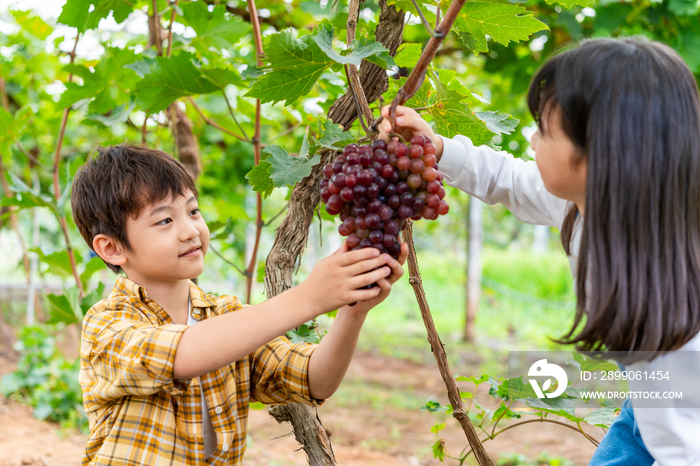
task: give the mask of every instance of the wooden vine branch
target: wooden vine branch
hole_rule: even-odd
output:
[[[447,360],[446,352],[435,327],[423,288],[417,261],[412,231],[412,221],[402,233],[404,241],[408,244],[409,252],[408,258],[409,282],[413,288],[428,335],[428,339],[442,377],[447,388],[449,400],[453,408],[453,416],[460,424],[466,436],[472,450],[480,466],[493,466],[493,462],[486,452],[469,418]]]
[[[253,282],[255,274],[255,268],[257,261],[257,256],[262,230],[264,223],[262,216],[262,197],[260,192],[256,192],[256,234],[253,249],[248,266],[246,270],[246,302],[250,303],[251,299]],[[247,4],[253,30],[257,62],[258,67],[263,66],[262,55],[263,57],[263,48],[261,32],[256,6],[254,0],[247,0]],[[261,104],[260,99],[256,99],[255,127],[253,139],[252,140],[254,148],[254,163],[256,167],[260,163],[261,153]],[[229,104],[229,108],[233,118],[233,113]]]
[[[392,130],[395,126],[395,111],[397,106],[403,104],[415,94],[420,88],[424,80],[427,69],[434,57],[438,49],[446,37],[466,0],[453,0],[448,8],[443,19],[436,27],[431,38],[423,51],[419,60],[415,67],[412,71],[403,87],[399,90],[390,107],[390,115]]]
[[[312,173],[297,184],[292,192],[288,212],[277,230],[274,243],[266,263],[265,282],[268,297],[272,297],[292,287],[294,270],[306,246],[309,228],[320,200],[318,185],[323,176],[322,169],[324,165],[332,161],[337,155],[336,151],[320,150],[321,162],[313,168]],[[329,434],[312,408],[293,403],[274,408],[274,417],[281,421],[287,421],[292,423],[296,439],[300,442],[311,466],[332,466],[336,464],[330,442]],[[403,37],[404,13],[387,4],[387,0],[378,0],[381,10],[379,22],[375,32],[375,38],[389,49],[391,56],[395,55]],[[388,87],[386,71],[377,65],[363,62],[359,73],[359,77],[363,92],[369,102],[376,100]],[[357,116],[357,109],[351,93],[347,93],[335,102],[328,113],[328,119],[348,130]]]
[[[52,170],[54,189],[54,195],[57,202],[60,200],[61,194],[60,186],[59,169],[61,157],[61,151],[69,114],[71,107],[67,106],[63,113]],[[72,272],[76,281],[76,285],[79,291],[80,298],[84,297],[84,291],[77,268],[74,251],[70,240],[66,218],[61,211],[59,212],[58,219],[65,241]],[[77,33],[74,46],[70,54],[70,63],[73,64],[75,59],[77,45],[80,37],[80,33]],[[69,73],[68,82],[72,81],[72,73]]]
[[[374,119],[365,95],[361,85],[356,66],[348,63],[345,67],[349,86],[358,109],[359,118],[365,132],[369,132],[367,126],[364,122],[365,120],[369,125]],[[348,47],[355,39],[357,21],[362,0],[350,0],[349,7],[347,25],[347,41]]]

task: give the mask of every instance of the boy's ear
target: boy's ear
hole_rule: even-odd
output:
[[[127,258],[123,253],[122,248],[115,240],[103,234],[97,234],[93,240],[93,249],[98,256],[106,262],[116,266],[120,266],[127,262]]]

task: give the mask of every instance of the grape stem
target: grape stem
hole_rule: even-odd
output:
[[[409,282],[413,288],[427,332],[427,337],[442,377],[447,389],[449,400],[453,408],[453,416],[460,424],[480,466],[493,466],[493,462],[486,452],[469,418],[462,401],[461,396],[448,362],[444,346],[440,339],[434,324],[422,284],[413,238],[413,222],[409,221],[402,233],[403,239],[408,245],[409,254],[408,254]]]

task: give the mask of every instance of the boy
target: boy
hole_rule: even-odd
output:
[[[259,305],[245,308],[236,297],[207,295],[188,279],[201,275],[210,231],[198,210],[196,187],[184,168],[167,153],[142,147],[123,145],[103,148],[76,173],[71,200],[75,221],[87,244],[116,272],[127,276],[119,276],[111,295],[88,310],[83,323],[80,380],[90,424],[90,435],[82,464],[98,465],[242,464],[246,443],[248,407],[250,400],[273,404],[297,402],[318,406],[337,389],[351,360],[362,324],[369,310],[388,296],[392,283],[402,276],[406,252],[405,245],[399,262],[371,248],[349,252],[345,246],[317,264],[304,282]],[[292,344],[281,334],[317,316],[341,308],[328,334],[319,345]],[[361,289],[376,282],[379,287]]]

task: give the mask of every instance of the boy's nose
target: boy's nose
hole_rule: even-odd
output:
[[[187,222],[185,227],[181,230],[180,237],[181,241],[187,241],[194,238],[199,237],[200,233],[196,226],[190,222]]]

